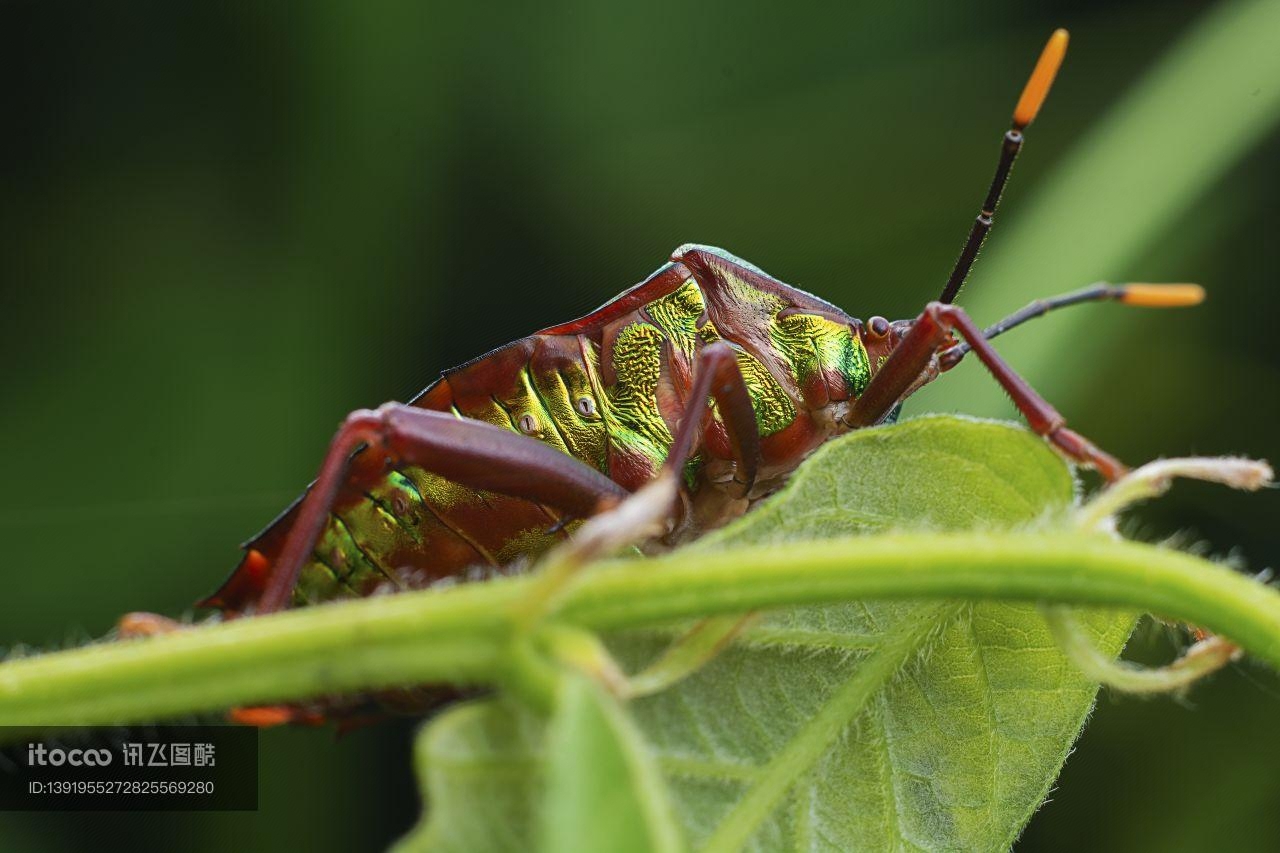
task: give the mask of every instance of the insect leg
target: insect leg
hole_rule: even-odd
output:
[[[662,475],[678,475],[704,435],[707,419],[703,402],[713,398],[727,433],[736,464],[735,481],[739,497],[746,497],[754,483],[760,458],[760,439],[751,399],[732,346],[716,341],[699,351],[694,366],[694,381]],[[756,616],[749,613],[744,615],[719,616],[699,620],[686,632],[673,640],[660,657],[634,676],[622,680],[616,689],[628,699],[656,693],[691,675],[715,658]]]
[[[622,487],[585,464],[538,441],[483,422],[458,418],[448,414],[389,402],[375,411],[361,410],[350,414],[332,441],[315,483],[306,495],[278,558],[272,566],[256,612],[267,613],[286,608],[302,567],[315,546],[333,502],[344,481],[353,455],[358,452],[383,454],[390,464],[410,465],[429,470],[463,486],[535,501],[586,518],[618,503],[629,494]]]
[[[565,562],[577,566],[605,553],[642,542],[653,536],[662,534],[676,515],[685,464],[701,445],[710,416],[706,403],[714,400],[726,430],[735,465],[735,492],[744,497],[754,483],[760,458],[759,439],[752,403],[733,348],[721,341],[702,348],[695,357],[692,383],[667,456],[656,477],[610,511],[590,519],[561,550]]]
[[[1003,360],[983,335],[981,330],[961,307],[931,301],[856,402],[845,420],[849,426],[858,427],[876,423],[888,413],[930,367],[939,347],[946,343],[952,330],[960,332],[975,354],[1009,395],[1034,432],[1044,437],[1067,457],[1078,463],[1095,468],[1108,481],[1114,481],[1127,472],[1126,466],[1065,425],[1065,418]]]
[[[156,636],[170,633],[181,630],[185,627],[182,622],[159,614],[147,612],[132,612],[124,615],[116,622],[116,633],[122,639],[127,639]]]
[[[760,456],[760,441],[753,406],[734,351],[729,345],[718,341],[705,346],[697,354],[693,369],[694,378],[686,403],[685,412],[679,423],[664,467],[677,475],[702,441],[708,418],[704,406],[707,401],[714,400],[727,433],[736,465],[735,480],[742,497],[749,491],[756,478]]]

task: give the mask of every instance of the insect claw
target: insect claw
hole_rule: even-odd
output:
[[[561,517],[553,524],[545,530],[545,534],[549,536],[553,536],[560,533],[570,524],[577,520],[574,516],[567,515]]]
[[[117,622],[116,627],[117,635],[121,638],[136,638],[158,636],[181,630],[185,627],[181,622],[158,614],[146,612],[130,612],[121,617]]]

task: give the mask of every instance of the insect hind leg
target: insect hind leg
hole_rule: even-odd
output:
[[[257,603],[256,613],[270,613],[287,607],[303,565],[315,547],[334,501],[347,478],[355,454],[379,454],[388,466],[409,465],[424,468],[462,486],[535,501],[584,518],[620,502],[629,493],[597,470],[538,441],[483,422],[391,402],[374,411],[362,410],[350,414],[331,443],[315,482],[303,500],[278,557],[268,569],[264,590]]]

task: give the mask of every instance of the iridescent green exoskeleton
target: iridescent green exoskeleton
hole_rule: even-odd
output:
[[[864,392],[898,334],[888,326],[870,329],[833,305],[782,284],[722,250],[686,245],[648,279],[580,320],[543,330],[450,371],[396,415],[428,423],[449,417],[475,437],[477,423],[501,429],[507,448],[552,450],[551,467],[583,469],[587,506],[565,506],[552,493],[511,495],[476,483],[475,474],[452,477],[426,459],[417,464],[365,450],[352,461],[327,509],[321,531],[290,592],[294,605],[369,594],[374,588],[417,586],[479,566],[495,567],[538,554],[572,532],[573,522],[648,482],[668,460],[678,425],[693,418],[701,422],[702,440],[681,466],[687,493],[666,543],[679,542],[744,511],[751,503],[777,489],[802,458],[833,435],[846,430],[852,402]],[[243,567],[209,603],[238,611],[259,607],[265,564],[274,564],[303,507],[300,503],[251,543]],[[736,387],[733,402],[711,406],[711,390],[694,391],[695,377],[718,357]],[[518,462],[498,450],[478,465],[505,467],[523,479]],[[461,448],[451,445],[439,453],[454,457]]]

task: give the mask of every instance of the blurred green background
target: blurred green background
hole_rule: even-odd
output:
[[[1202,308],[1172,313],[1083,306],[1001,339],[1001,349],[1085,433],[1130,462],[1169,454],[1238,452],[1280,460],[1277,350],[1280,117],[1280,2],[906,2],[812,7],[741,1],[691,6],[661,1],[637,5],[548,2],[534,10],[409,3],[0,3],[7,122],[0,138],[0,356],[3,370],[0,643],[49,648],[101,635],[127,609],[179,613],[218,584],[237,559],[237,549],[311,478],[333,429],[348,409],[411,396],[443,369],[536,328],[579,315],[647,274],[683,241],[716,243],[860,315],[909,316],[939,290],[983,192],[1018,89],[1051,28],[1069,26],[1074,39],[1063,74],[1029,139],[990,245],[961,300],[985,323],[1031,299],[1098,280],[1199,280],[1212,294]],[[1102,697],[1094,720],[1018,849],[1169,850],[1280,850],[1280,682],[1246,661],[1180,701]],[[380,849],[407,829],[417,812],[406,721],[335,739],[326,731],[269,731],[262,735],[260,812],[240,815],[0,815],[4,849]],[[1145,539],[1183,531],[1256,571],[1280,556],[1279,493],[1245,496],[1183,485],[1134,523]],[[1013,411],[973,363],[909,403],[908,413],[943,409],[1007,417]],[[1163,630],[1143,631],[1132,652],[1147,660],[1171,653]]]

